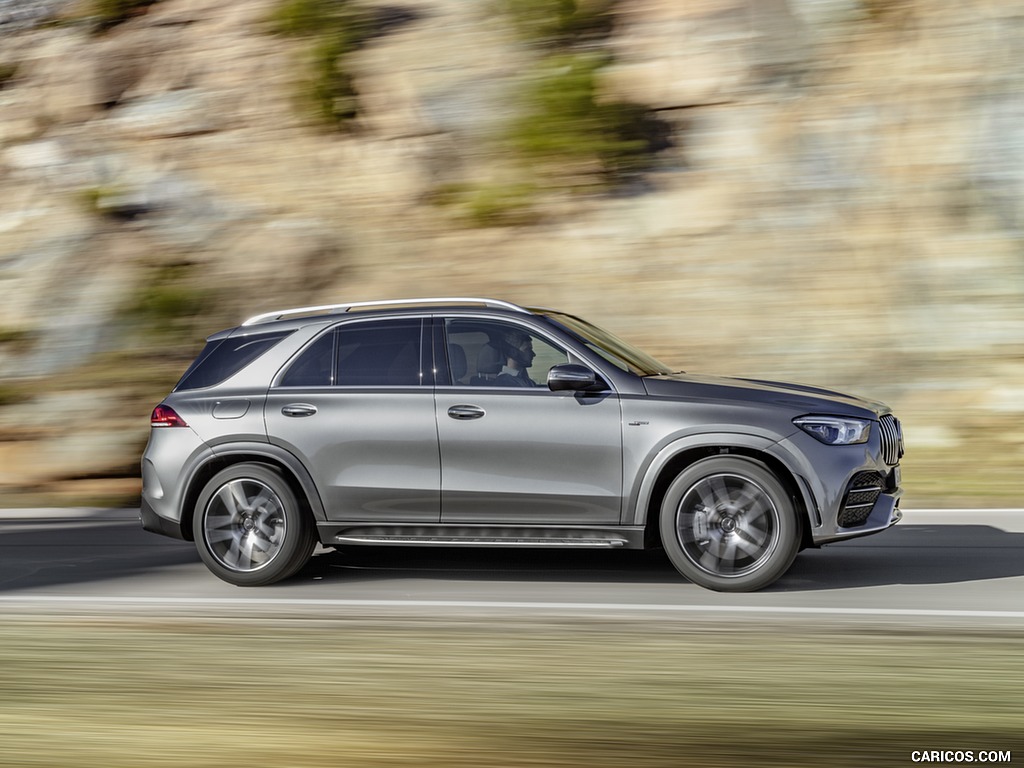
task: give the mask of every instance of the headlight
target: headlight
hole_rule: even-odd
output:
[[[830,445],[845,445],[865,443],[868,439],[871,422],[859,419],[822,416],[805,416],[793,420],[794,424],[823,443]]]

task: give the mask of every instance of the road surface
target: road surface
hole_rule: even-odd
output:
[[[373,548],[319,552],[296,578],[270,587],[241,589],[216,580],[201,563],[192,545],[142,531],[135,510],[0,510],[0,612],[25,611],[53,613],[91,611],[248,615],[271,618],[304,615],[351,615],[365,612],[410,615],[541,613],[750,620],[785,619],[1024,627],[1024,510],[908,510],[902,523],[880,534],[801,553],[790,572],[771,588],[754,594],[719,594],[694,586],[678,576],[661,552],[408,549]]]

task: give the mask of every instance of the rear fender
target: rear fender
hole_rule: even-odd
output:
[[[204,461],[193,468],[189,478],[189,498],[195,499],[201,490],[197,485],[205,485],[205,479],[225,466],[243,461],[263,461],[268,464],[279,465],[294,478],[298,485],[298,489],[306,499],[315,520],[319,522],[326,522],[327,518],[321,498],[311,475],[299,459],[285,449],[269,443],[246,442],[218,446],[208,455]],[[188,509],[183,509],[183,517],[192,511]]]

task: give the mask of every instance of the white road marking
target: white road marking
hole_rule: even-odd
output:
[[[137,607],[171,607],[176,606],[241,608],[276,607],[399,608],[561,611],[586,612],[631,612],[743,614],[944,618],[1024,620],[1024,611],[959,610],[937,609],[907,609],[781,606],[736,606],[685,604],[681,605],[661,604],[558,602],[532,602],[453,600],[320,599],[300,598],[254,598],[250,599],[171,597],[113,597],[70,595],[0,596],[0,604],[95,605],[117,605]]]
[[[57,523],[75,520],[84,521],[123,521],[138,522],[140,513],[136,508],[109,508],[69,507],[67,508],[20,508],[0,509],[0,522],[44,522]],[[999,514],[1024,514],[1024,508],[905,508],[901,510],[905,515],[937,515],[940,519],[946,516],[974,516],[988,513]],[[969,518],[957,522],[970,522]]]

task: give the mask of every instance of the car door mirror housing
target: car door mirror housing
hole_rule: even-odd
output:
[[[548,388],[553,391],[592,391],[603,390],[607,388],[605,384],[594,371],[585,366],[571,363],[566,363],[553,366],[548,372],[547,381]]]

